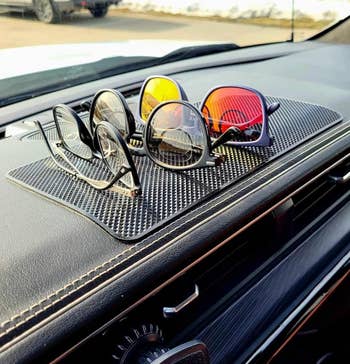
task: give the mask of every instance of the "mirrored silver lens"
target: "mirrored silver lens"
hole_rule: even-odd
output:
[[[154,159],[166,165],[175,167],[187,167],[196,165],[204,154],[207,142],[207,138],[201,117],[201,115],[188,105],[176,102],[172,102],[163,105],[156,110],[149,121],[149,127],[146,139],[147,145],[149,152]]]
[[[110,178],[112,179],[118,174],[119,174],[122,168],[130,168],[130,166],[124,150],[120,142],[116,136],[107,128],[102,125],[96,129],[97,139],[99,144],[102,156],[107,166],[111,172]],[[129,187],[134,187],[133,177],[131,173],[126,173],[120,180],[123,184]]]
[[[128,122],[126,113],[125,108],[122,101],[118,95],[110,91],[104,91],[98,95],[94,105],[92,112],[92,121],[95,126],[104,121],[111,123],[115,128],[119,131],[123,138],[127,138],[129,131]]]
[[[68,149],[75,154],[85,159],[92,159],[92,151],[90,147],[81,141],[78,127],[77,122],[74,116],[70,110],[59,106],[54,109],[54,112],[58,127],[61,134],[64,142]]]

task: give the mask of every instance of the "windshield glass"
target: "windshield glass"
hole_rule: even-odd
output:
[[[0,107],[50,92],[105,77],[168,62],[237,49],[248,46],[268,43],[305,40],[350,13],[350,0],[278,0],[200,0],[103,0],[4,0],[0,0],[0,85]]]

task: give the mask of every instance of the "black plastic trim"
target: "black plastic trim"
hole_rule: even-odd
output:
[[[348,255],[344,263],[350,258],[350,227],[348,223],[350,216],[350,202],[341,209],[315,233],[301,244],[251,289],[197,336],[197,338],[205,342],[211,355],[212,364],[229,362],[242,363],[246,361],[249,352],[261,342],[262,338],[270,333],[274,327],[275,331],[279,326],[284,324],[291,310],[295,310],[316,285],[325,277],[338,262]],[[231,345],[222,345],[228,341]]]

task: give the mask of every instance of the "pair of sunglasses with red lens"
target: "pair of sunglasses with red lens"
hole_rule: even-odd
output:
[[[273,139],[269,133],[269,122],[268,117],[280,107],[279,103],[273,103],[268,106],[264,96],[258,90],[243,86],[218,86],[208,91],[198,108],[205,120],[208,130],[209,135],[214,141],[213,147],[226,143],[235,146],[269,146],[273,144]],[[177,81],[165,76],[152,76],[144,81],[140,94],[138,109],[138,119],[146,124],[154,108],[163,102],[170,101],[188,101],[185,91]]]

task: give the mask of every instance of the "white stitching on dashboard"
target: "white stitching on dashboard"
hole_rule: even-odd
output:
[[[55,292],[28,308],[18,314],[3,322],[0,326],[2,330],[0,334],[0,338],[6,335],[10,332],[51,307],[65,298],[98,278],[116,267],[143,250],[150,247],[163,238],[171,234],[179,228],[177,225],[175,228],[160,236],[149,244],[146,245],[133,254],[120,261],[116,265],[111,265],[114,261],[130,252],[134,250],[143,243],[142,241],[135,244],[126,250],[74,280]],[[214,207],[223,203],[233,196],[229,190],[225,193],[229,196],[224,199],[220,199],[225,195],[218,196],[218,202],[211,207]],[[246,179],[246,183],[253,179],[251,184],[246,185],[245,188],[256,182],[257,175],[255,173]],[[270,173],[277,168],[271,170],[268,166],[266,170],[261,172],[259,177],[263,177]],[[207,212],[204,210],[199,214],[195,214],[188,222],[203,215]],[[214,201],[208,201],[200,207],[203,208]],[[298,153],[310,146],[310,144],[299,149]],[[164,227],[157,232],[159,233],[167,229],[167,227]],[[53,302],[46,304],[47,301],[51,301],[53,298]],[[70,289],[76,285],[76,288]],[[30,314],[32,310],[36,311]],[[256,190],[254,190],[249,193],[250,194]],[[101,273],[94,274],[99,271]],[[333,134],[335,131],[333,128]],[[21,319],[24,315],[25,317]]]
[[[86,273],[80,277],[69,283],[57,291],[51,294],[34,305],[14,316],[0,325],[1,328],[5,328],[5,326],[15,321],[48,301],[58,296],[60,292],[64,292],[70,287],[84,279],[99,270],[112,263],[117,259],[131,251],[136,249],[143,241],[137,243],[121,253]],[[24,320],[20,321],[13,326],[11,325],[0,334],[0,338],[8,333],[12,330],[26,322],[31,318],[34,317],[66,297],[86,285],[124,262],[125,259],[116,264],[96,275],[90,280],[88,280],[83,284],[68,292],[59,299],[54,301],[35,312],[35,314],[26,317]],[[177,225],[175,228],[148,244],[140,250],[137,251],[137,253],[151,246],[167,235],[169,235],[179,228]],[[214,207],[232,197],[230,194],[226,199],[222,200],[213,206]],[[247,181],[253,179],[253,182],[256,182],[256,175],[248,177]],[[213,201],[209,201],[200,207],[202,208],[206,206]],[[206,212],[204,211],[198,215],[194,215],[194,219]],[[136,253],[135,254],[128,256],[127,259],[133,257]],[[159,232],[167,229],[164,226]],[[193,221],[192,217],[189,221]],[[261,176],[267,175],[266,173]]]
[[[19,318],[25,315],[36,308],[56,297],[62,292],[66,291],[70,287],[86,278],[90,275],[102,269],[106,266],[111,264],[117,259],[129,252],[136,249],[142,243],[142,241],[133,245],[133,246],[100,265],[86,273],[80,277],[69,283],[57,291],[51,294],[34,305],[14,316],[0,325],[1,328],[3,328],[7,325],[15,321]],[[166,236],[169,235],[179,228],[179,226],[177,226],[167,233],[161,236],[157,239],[146,245],[135,253],[120,261],[115,265],[113,265],[85,282],[74,289],[69,291],[58,299],[45,306],[31,315],[26,317],[25,319],[17,323],[16,322],[14,326],[10,326],[6,329],[0,334],[0,338],[19,326],[26,322],[31,318],[36,316],[43,311],[47,309],[58,302],[79,289],[121,264],[127,259],[131,258],[139,252],[146,248],[148,248]],[[200,207],[204,207],[213,201],[209,201]],[[196,218],[206,212],[206,210],[200,214],[193,216]],[[159,232],[166,229],[164,226]],[[217,204],[221,203],[224,201],[221,201]],[[217,205],[216,203],[213,207]],[[193,218],[189,220],[190,222]]]
[[[50,300],[57,297],[60,293],[65,291],[72,286],[88,277],[90,275],[102,269],[106,266],[111,264],[114,261],[129,252],[136,249],[142,242],[137,243],[128,249],[117,255],[101,265],[91,270],[80,277],[69,283],[60,289],[41,300],[39,302],[9,319],[1,324],[0,328],[5,328],[5,326],[14,322],[18,319]],[[30,320],[31,318],[36,316],[42,312],[46,310],[58,302],[99,277],[104,274],[113,269],[125,261],[125,259],[110,267],[98,274],[94,276],[89,280],[75,288],[76,289],[71,290],[59,298],[48,304],[43,307],[31,315],[20,321],[11,325],[0,334],[0,338],[19,326]],[[142,250],[151,246],[164,237],[171,234],[173,232],[178,229],[178,226],[166,234],[162,235],[157,239],[150,244],[146,245],[143,249],[136,251],[138,252]],[[248,181],[252,179],[256,180],[256,174],[255,176],[251,176],[246,180]],[[205,204],[201,206],[204,207],[210,203],[209,201]],[[220,203],[225,202],[228,198],[219,202]],[[265,175],[270,172],[266,171]],[[130,259],[133,255],[128,256]],[[199,216],[205,212],[204,210]],[[159,231],[166,230],[164,228]],[[217,206],[216,203],[213,207]],[[192,218],[190,221],[194,220]]]

